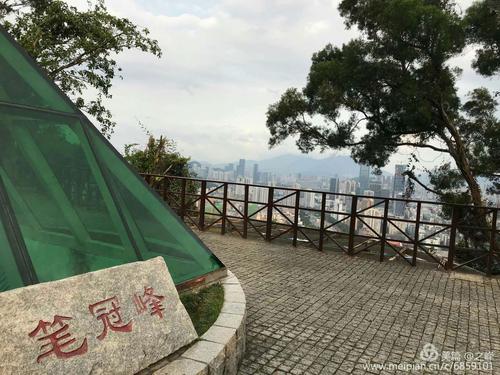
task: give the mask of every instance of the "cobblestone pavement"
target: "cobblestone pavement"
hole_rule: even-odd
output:
[[[204,232],[199,236],[239,278],[246,294],[248,305],[247,329],[248,333],[247,350],[239,374],[329,374],[402,373],[401,369],[388,368],[362,367],[367,364],[421,364],[420,353],[426,343],[433,343],[440,353],[439,359],[431,364],[451,365],[447,357],[461,355],[455,373],[465,373],[460,366],[488,366],[487,361],[470,361],[468,365],[462,362],[466,353],[485,353],[486,360],[493,351],[493,369],[482,373],[500,373],[500,280],[483,278],[479,276],[445,272],[424,267],[412,267],[400,262],[380,263],[375,260],[336,253],[321,253],[313,249],[239,238],[235,236]],[[414,368],[414,373],[439,373],[451,371],[425,371]],[[466,373],[479,373],[476,369]]]

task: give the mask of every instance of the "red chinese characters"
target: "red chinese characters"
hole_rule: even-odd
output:
[[[87,336],[81,341],[77,338],[72,337],[68,321],[72,320],[72,317],[55,315],[52,322],[40,320],[37,327],[27,335],[32,338],[36,338],[41,344],[40,350],[41,354],[37,358],[38,364],[45,358],[52,355],[59,359],[82,355],[88,352],[88,347]],[[99,340],[105,339],[110,331],[121,332],[132,332],[133,320],[125,323],[122,317],[121,307],[117,297],[114,296],[87,306],[91,315],[102,323],[102,330],[96,338]],[[139,293],[134,294],[133,301],[136,307],[138,314],[149,312],[151,316],[158,316],[161,320],[164,316],[164,309],[163,302],[166,297],[155,294],[153,287],[145,287],[142,295]]]
[[[161,319],[163,318],[163,314],[164,308],[161,302],[166,298],[164,296],[156,295],[154,293],[154,289],[151,287],[145,287],[144,292],[142,296],[136,293],[134,296],[134,302],[139,315],[148,310],[152,316],[157,315]]]
[[[126,324],[122,320],[119,303],[117,297],[115,296],[110,298],[103,300],[94,304],[89,305],[89,309],[92,314],[99,320],[103,323],[103,330],[99,336],[97,336],[97,339],[102,340],[107,336],[108,330],[119,332],[132,332],[132,321]]]
[[[69,330],[69,325],[66,321],[70,320],[73,318],[63,316],[55,315],[52,322],[48,322],[40,320],[37,327],[29,334],[29,337],[41,336],[37,340],[43,343],[40,349],[42,351],[46,350],[36,358],[38,363],[41,363],[42,359],[52,354],[53,354],[58,358],[68,358],[87,353],[88,347],[86,338],[84,339],[79,347],[75,347],[76,339],[71,337]]]

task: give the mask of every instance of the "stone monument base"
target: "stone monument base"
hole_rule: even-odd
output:
[[[181,302],[177,291],[163,258],[159,257],[148,261],[132,263],[72,277],[63,280],[39,284],[0,293],[0,336],[3,342],[0,348],[0,374],[134,374],[191,343],[198,338],[189,316]]]

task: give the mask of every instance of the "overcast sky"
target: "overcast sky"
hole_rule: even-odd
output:
[[[112,142],[120,151],[125,143],[144,143],[146,136],[137,124],[140,120],[155,136],[164,135],[175,140],[180,152],[197,160],[224,162],[241,158],[260,159],[287,153],[299,153],[292,141],[271,150],[267,146],[268,134],[265,124],[265,113],[269,104],[274,103],[287,87],[304,87],[312,53],[321,49],[328,43],[339,45],[356,36],[356,31],[346,30],[337,10],[339,1],[317,0],[106,0],[109,10],[115,15],[128,18],[139,25],[150,29],[152,37],[158,40],[164,54],[161,59],[138,52],[126,52],[117,59],[123,70],[123,80],[115,82],[112,92],[114,96],[109,105],[118,123]],[[465,70],[460,88],[463,92],[479,85],[493,87],[494,83],[477,77],[469,67],[474,51],[470,51],[459,58],[459,63]],[[407,150],[402,150],[391,162],[407,162]],[[424,151],[420,155],[431,164],[437,155]],[[463,7],[471,1],[460,1]]]

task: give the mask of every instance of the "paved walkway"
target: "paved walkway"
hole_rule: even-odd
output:
[[[248,305],[248,339],[246,356],[240,369],[240,374],[330,374],[403,373],[393,367],[398,364],[410,366],[421,363],[420,354],[426,343],[433,343],[441,355],[432,365],[453,366],[448,357],[460,355],[455,373],[464,373],[459,366],[488,366],[488,358],[493,351],[493,371],[466,371],[466,373],[500,373],[500,280],[422,268],[414,268],[399,262],[381,264],[375,260],[334,253],[322,253],[309,248],[267,243],[259,240],[246,240],[230,235],[222,236],[215,233],[201,233],[200,237],[240,279],[246,294]],[[467,352],[483,358],[474,360],[460,364]],[[367,364],[386,365],[386,369],[362,367]],[[414,368],[414,373],[439,373],[436,371],[423,371]],[[431,359],[434,351],[426,351]]]

